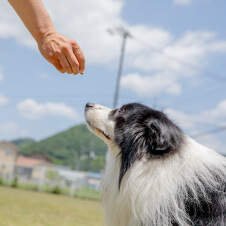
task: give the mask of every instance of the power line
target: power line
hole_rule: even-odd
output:
[[[196,100],[202,98],[200,99],[205,98],[205,99],[207,98],[207,94],[215,92],[216,94],[216,90],[217,88],[217,92],[219,95],[219,91],[224,91],[222,90],[218,90],[223,88],[225,87],[220,87],[225,85],[222,83],[218,83],[218,85],[212,86],[210,86],[204,89],[198,90],[200,91],[196,93],[192,93],[190,92],[188,97],[184,98],[182,99],[184,100],[182,100],[177,101],[173,102],[181,105],[189,103],[188,102]]]
[[[150,48],[150,49],[163,55],[168,58],[176,62],[189,68],[194,71],[201,71],[205,73],[203,74],[212,78],[216,79],[220,81],[226,82],[226,77],[224,77],[220,75],[210,72],[206,70],[204,70],[194,65],[192,65],[188,63],[170,55],[166,53],[161,49],[159,49],[149,44],[144,41],[133,36],[134,40],[135,40]]]
[[[148,47],[152,50],[180,64],[185,66],[190,69],[197,72],[197,71],[204,72],[204,75],[208,76],[222,82],[226,82],[226,77],[222,77],[222,76],[202,69],[194,65],[192,65],[173,56],[166,53],[165,53],[163,49],[159,49],[140,39],[130,33],[123,28],[119,28],[115,29],[110,29],[106,30],[108,31],[110,35],[119,34],[123,37],[123,41],[122,46],[120,61],[118,73],[117,82],[114,100],[114,108],[116,108],[118,99],[119,91],[120,80],[122,71],[123,60],[124,56],[125,43],[127,38],[128,37],[132,38],[139,42]],[[171,82],[173,83],[168,84],[168,86],[170,86],[175,82]]]
[[[196,134],[192,135],[191,136],[191,137],[196,138],[202,137],[207,135],[212,134],[218,133],[226,130],[226,126],[222,126],[224,127],[219,127],[208,131],[206,132]]]

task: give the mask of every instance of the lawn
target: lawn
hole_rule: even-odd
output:
[[[71,198],[67,196],[51,194],[13,188],[5,187],[0,186],[0,226],[102,226],[103,224],[102,217],[100,209],[100,205],[98,201],[92,201],[75,198]]]

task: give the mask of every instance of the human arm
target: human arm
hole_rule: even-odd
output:
[[[29,31],[36,41],[39,49],[44,58],[56,67],[56,69],[62,73],[68,72],[66,73],[72,74],[83,73],[85,68],[85,58],[83,53],[77,42],[64,36],[57,32],[48,13],[43,4],[41,0],[8,0],[11,5],[17,13]]]

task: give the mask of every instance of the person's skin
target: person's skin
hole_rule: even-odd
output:
[[[40,52],[45,59],[56,67],[56,69],[62,73],[75,74],[79,73],[83,74],[85,67],[85,58],[83,53],[77,42],[64,36],[57,32],[48,13],[43,4],[41,0],[8,0],[11,5],[17,13],[25,25],[36,41],[38,45]]]

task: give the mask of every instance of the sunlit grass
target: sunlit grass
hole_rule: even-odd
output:
[[[71,198],[67,196],[60,195],[56,195],[34,191],[25,190],[6,187],[0,187],[0,225],[5,226],[64,226],[99,226],[103,225],[99,202],[75,198]]]

